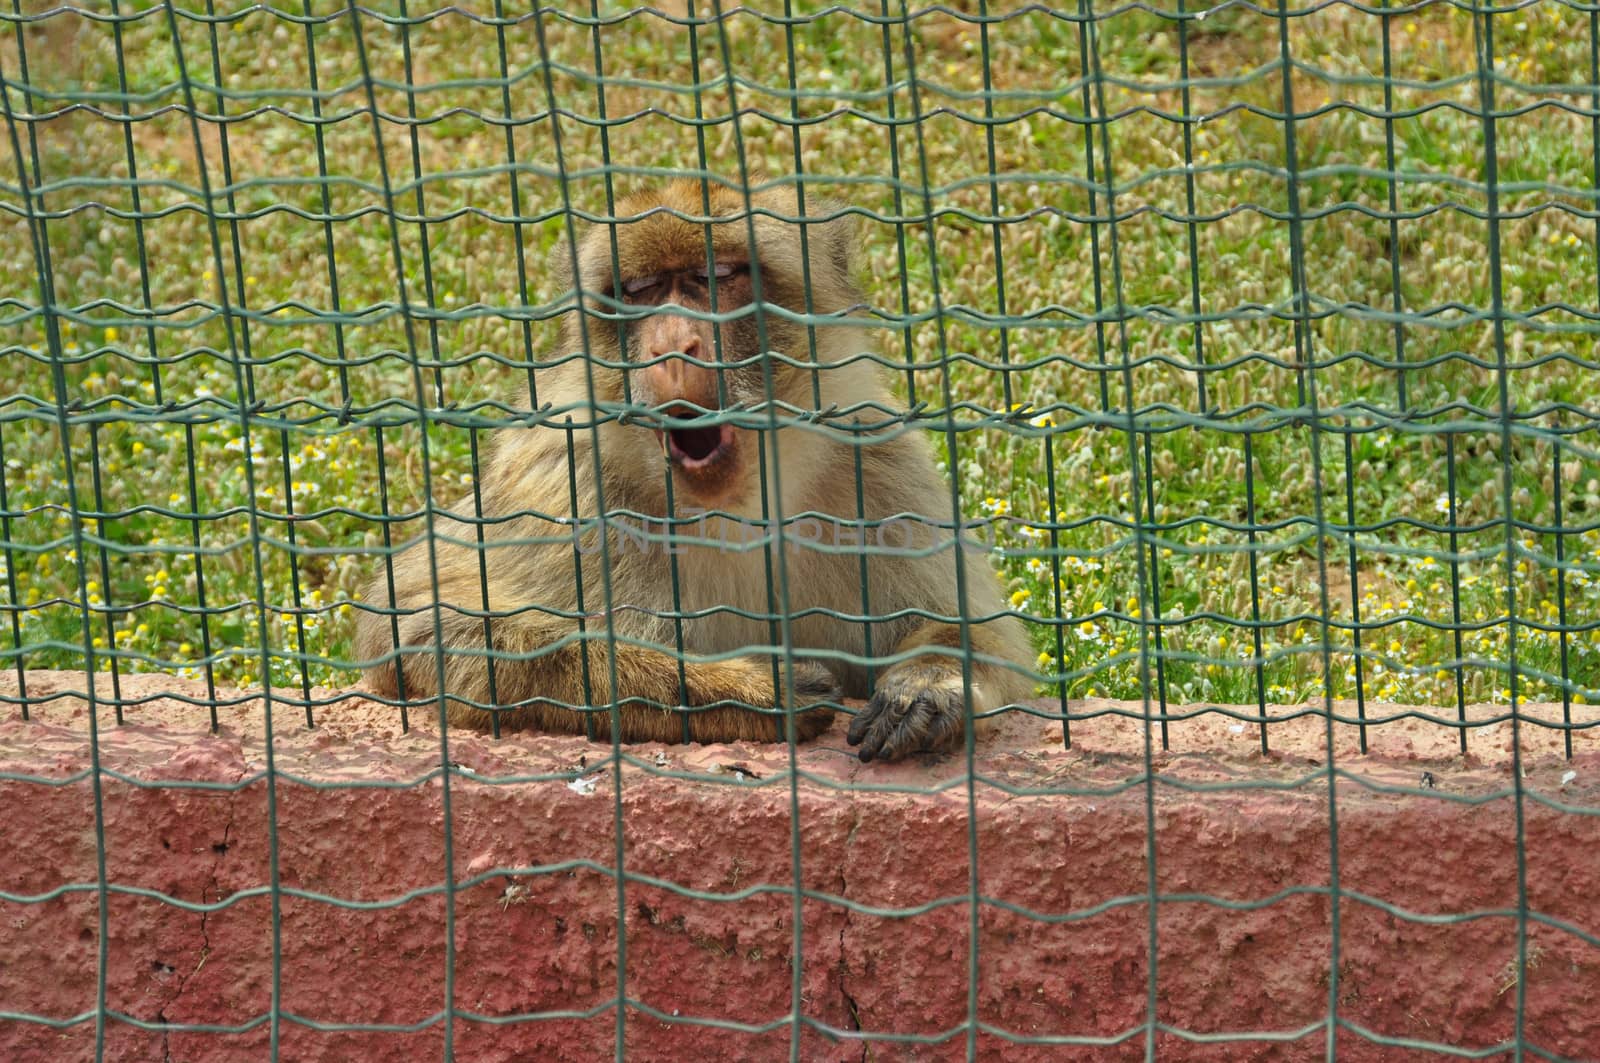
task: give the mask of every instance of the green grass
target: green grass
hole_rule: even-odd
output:
[[[888,221],[862,221],[863,276],[873,306],[891,316],[930,312],[936,271],[945,320],[881,330],[885,358],[948,369],[964,430],[954,464],[969,516],[988,516],[1017,610],[1035,619],[1041,670],[1071,693],[1135,697],[1158,680],[1170,701],[1289,702],[1335,694],[1441,706],[1508,698],[1513,607],[1521,698],[1587,700],[1600,685],[1600,485],[1593,377],[1597,280],[1593,188],[1597,153],[1589,120],[1566,108],[1591,107],[1588,18],[1554,2],[1494,18],[1503,334],[1493,328],[1486,158],[1470,15],[1440,4],[1389,19],[1335,6],[1290,22],[1296,179],[1291,199],[1278,22],[1241,7],[1185,22],[1132,10],[1096,22],[1097,60],[1085,60],[1077,24],[1030,12],[988,26],[940,10],[888,28],[837,10],[786,26],[742,12],[696,32],[623,4],[601,5],[607,130],[601,130],[590,27],[547,18],[554,98],[567,117],[556,159],[535,24],[509,7],[503,53],[495,25],[413,4],[411,25],[361,24],[376,87],[383,122],[384,159],[403,221],[390,225],[354,35],[343,5],[317,0],[312,29],[269,10],[182,8],[175,42],[161,8],[125,7],[119,48],[111,23],[33,2],[6,23],[0,58],[13,110],[53,116],[15,126],[47,219],[56,343],[40,310],[38,264],[11,155],[0,192],[3,503],[0,648],[28,667],[83,667],[87,636],[99,667],[209,673],[222,682],[296,687],[350,683],[351,598],[375,568],[384,514],[415,513],[424,500],[413,386],[390,235],[399,241],[408,298],[429,310],[414,332],[430,402],[455,407],[457,424],[429,429],[432,483],[444,502],[471,487],[469,410],[491,419],[554,336],[522,312],[557,297],[542,263],[562,232],[558,160],[578,206],[605,210],[604,160],[628,169],[692,166],[791,174],[797,141],[814,188]],[[933,367],[897,377],[938,426],[944,377]],[[1297,333],[1289,213],[1295,207],[1311,319]],[[180,70],[192,84],[211,199],[206,202]],[[1097,180],[1114,182],[1115,228],[1085,184],[1091,155]],[[1500,356],[1519,433],[1502,453]],[[328,182],[320,182],[311,83],[313,45]],[[938,215],[935,261],[919,224],[924,186]],[[992,150],[982,122],[985,53],[994,87]],[[733,136],[725,77],[732,69],[744,118]],[[75,555],[69,479],[83,515],[84,556]],[[1394,82],[1386,125],[1382,44],[1387,29]],[[1190,144],[1183,127],[1181,54],[1188,59]],[[1324,418],[1314,430],[1301,415],[1313,392]],[[510,175],[501,85],[510,95]],[[254,406],[246,448],[238,408]]]

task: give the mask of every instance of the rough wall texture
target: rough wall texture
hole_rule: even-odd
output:
[[[447,993],[458,1011],[449,1030],[458,1060],[599,1059],[613,1055],[619,981],[629,1002],[624,1035],[629,1059],[786,1059],[798,913],[800,1010],[802,1059],[961,1059],[966,1035],[923,1045],[863,1040],[859,1034],[944,1036],[969,1016],[969,845],[977,846],[977,1054],[985,1060],[1141,1060],[1153,1002],[1158,1058],[1180,1060],[1323,1059],[1332,996],[1340,1061],[1435,1059],[1435,1054],[1372,1043],[1361,1032],[1481,1050],[1513,1039],[1520,992],[1524,1043],[1568,1059],[1600,1059],[1600,952],[1568,928],[1600,936],[1600,752],[1588,731],[1569,762],[1554,731],[1522,725],[1523,799],[1512,790],[1510,722],[1473,731],[1471,756],[1458,755],[1453,734],[1411,717],[1374,729],[1364,756],[1352,728],[1336,727],[1331,789],[1324,722],[1309,716],[1274,727],[1272,755],[1260,755],[1255,729],[1214,715],[1172,725],[1172,753],[1146,752],[1143,723],[1110,713],[1074,725],[1074,748],[1061,750],[1058,725],[1018,715],[983,741],[970,805],[962,759],[861,767],[835,730],[799,751],[793,822],[788,751],[761,747],[634,747],[618,781],[605,748],[566,738],[452,734],[448,752],[455,964],[447,971],[445,821],[439,733],[423,719],[402,735],[394,711],[356,699],[328,706],[310,731],[297,711],[276,707],[273,782],[268,783],[260,701],[227,708],[219,735],[206,732],[204,708],[157,696],[185,686],[170,677],[123,679],[128,724],[99,719],[107,933],[101,942],[97,831],[86,703],[66,696],[0,721],[0,813],[0,1014],[90,1020],[60,1026],[0,1017],[0,1059],[67,1061],[94,1057],[98,954],[105,948],[106,1058],[188,1061],[265,1059],[277,951],[281,1059],[326,1061],[443,1059]],[[1523,826],[1529,961],[1518,985],[1518,818]],[[80,674],[28,673],[29,698],[85,689]],[[1020,1044],[992,1032],[1105,1039],[1099,1047]],[[1167,1031],[1256,1034],[1257,1041],[1200,1043]],[[585,767],[593,784],[526,778]],[[613,875],[620,827],[627,881],[620,897]],[[688,1025],[688,1016],[771,1030]],[[162,1030],[161,1024],[220,1026],[222,1031]],[[1335,853],[1341,900],[1328,900]],[[159,784],[229,783],[222,791]],[[795,910],[793,883],[812,891]],[[1385,791],[1432,784],[1423,795]],[[659,772],[708,773],[700,782]]]

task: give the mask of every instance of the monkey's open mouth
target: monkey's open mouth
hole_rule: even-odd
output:
[[[735,443],[733,426],[729,424],[711,426],[657,429],[656,434],[663,444],[670,462],[684,471],[695,473],[709,471],[732,453]],[[700,416],[696,411],[672,409],[664,412],[669,416],[685,419]]]

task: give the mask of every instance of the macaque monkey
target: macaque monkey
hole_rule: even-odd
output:
[[[891,398],[853,314],[865,301],[850,275],[855,228],[849,215],[807,225],[804,248],[792,189],[746,193],[710,182],[682,180],[618,203],[615,222],[582,233],[575,253],[584,308],[563,320],[560,350],[585,353],[537,369],[537,400],[557,410],[529,426],[500,429],[480,469],[479,492],[434,521],[435,576],[423,539],[402,548],[369,588],[356,642],[373,692],[422,702],[444,692],[452,723],[482,728],[499,712],[501,726],[609,737],[614,703],[622,741],[784,741],[789,710],[800,740],[826,730],[839,697],[871,698],[847,730],[863,762],[960,746],[969,708],[982,712],[1029,696],[1029,643],[983,553],[959,537],[948,484],[937,470],[926,434],[893,422]],[[553,261],[569,284],[573,254],[562,246]],[[972,656],[968,691],[961,657],[963,620]],[[790,653],[783,653],[777,611],[786,608]],[[963,551],[965,601],[957,594],[956,551]],[[809,329],[781,311],[827,319]],[[809,215],[833,215],[837,208],[811,203]]]

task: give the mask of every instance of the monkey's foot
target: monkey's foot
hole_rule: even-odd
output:
[[[894,668],[882,679],[866,707],[851,722],[846,741],[860,747],[859,755],[862,762],[897,759],[915,752],[941,752],[961,743],[967,706],[961,676],[950,674],[949,667],[912,660]]]

